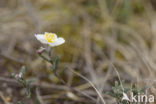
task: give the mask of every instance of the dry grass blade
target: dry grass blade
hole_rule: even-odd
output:
[[[100,98],[103,103],[104,104],[105,104],[105,102],[102,95],[100,93],[92,82],[82,75],[77,72],[76,72],[71,69],[70,70],[70,71],[82,78],[88,82],[94,89]]]

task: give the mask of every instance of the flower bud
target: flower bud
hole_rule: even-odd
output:
[[[37,52],[39,55],[43,53],[45,50],[45,48],[41,47],[39,47],[41,48],[37,50]]]
[[[15,75],[16,80],[17,79],[21,79],[23,75],[21,72],[20,73]]]

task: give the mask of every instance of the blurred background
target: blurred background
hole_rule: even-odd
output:
[[[60,46],[55,48],[54,55],[59,54],[61,58],[58,72],[70,86],[74,87],[87,94],[97,99],[97,104],[100,103],[99,97],[91,86],[83,79],[69,71],[67,67],[68,67],[82,74],[94,83],[103,96],[107,104],[116,104],[115,99],[105,93],[112,90],[111,87],[114,86],[114,82],[118,80],[118,76],[112,65],[113,64],[120,76],[121,80],[125,80],[125,85],[130,87],[132,83],[136,83],[140,87],[149,86],[148,94],[156,94],[156,48],[156,0],[0,0],[0,104],[17,104],[17,101],[22,100],[27,104],[95,104],[95,102],[82,95],[79,93],[71,93],[49,70],[50,65],[41,59],[36,52],[38,48],[44,45],[35,39],[34,34],[48,32],[53,32],[60,36],[65,38],[66,43]],[[25,65],[27,69],[27,78],[36,78],[36,81],[34,82],[32,87],[33,91],[33,99],[24,99],[25,94],[25,90],[12,78],[11,73],[18,73],[22,65]]]

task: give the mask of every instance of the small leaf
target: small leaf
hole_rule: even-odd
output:
[[[28,79],[30,80],[26,80],[26,85],[30,85],[34,80],[35,82],[35,79]]]
[[[19,101],[18,104],[25,104],[21,101]]]
[[[126,94],[129,90],[130,92],[130,88],[125,88],[124,91]]]
[[[117,89],[114,87],[112,87],[114,93],[117,93]]]
[[[122,104],[128,104],[128,101],[124,100],[123,99]]]
[[[115,81],[115,86],[117,89],[119,85],[117,81]]]
[[[116,97],[114,93],[110,92],[107,92],[105,93],[113,97]]]
[[[23,75],[24,75],[26,71],[24,70],[26,70],[25,66],[22,66],[21,71]]]
[[[24,85],[24,81],[21,79],[15,79],[17,80],[19,84]]]
[[[51,60],[50,60],[44,56],[43,55],[39,55],[42,59],[46,61],[51,63]]]
[[[57,54],[55,61],[54,70],[57,70],[58,68],[59,60],[59,56]]]
[[[31,93],[30,84],[35,80],[33,79],[29,79],[31,80],[26,80],[26,85],[27,97],[30,98],[31,97]]]
[[[30,98],[31,97],[31,93],[30,86],[26,86],[27,96],[27,98]]]
[[[118,88],[120,92],[124,92],[123,91],[121,84]]]
[[[123,86],[125,82],[125,81],[126,80],[122,80],[121,82]]]

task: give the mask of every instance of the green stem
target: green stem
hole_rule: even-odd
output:
[[[42,59],[51,63],[51,60],[50,60],[44,56],[43,55],[39,55]]]
[[[51,59],[53,49],[54,48],[50,47],[48,54]]]

